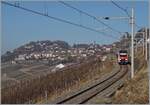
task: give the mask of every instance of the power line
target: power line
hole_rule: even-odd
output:
[[[64,5],[77,11],[80,13],[82,13],[94,19],[107,27],[113,31],[117,32],[117,33],[121,34],[121,32],[115,29],[114,29],[108,25],[98,19],[96,19],[98,18],[90,14],[79,9],[69,4],[62,1],[57,1]]]
[[[102,34],[105,36],[105,35],[111,37],[112,38],[116,38],[114,39],[118,38],[111,35],[109,35],[105,33],[94,29],[86,26],[75,23],[74,23],[70,21],[55,17],[51,16],[47,14],[42,13],[37,11],[32,10],[18,5],[17,6],[13,4],[3,1],[1,1],[2,3],[7,5],[15,7],[29,12],[43,16],[50,18],[54,20],[55,20],[66,23],[79,27],[89,30],[95,32]]]
[[[138,28],[142,28],[142,27],[138,25],[135,23],[135,26]]]
[[[131,17],[127,10],[128,9],[125,9],[113,1],[111,0],[112,3],[117,7],[126,13],[128,17]]]
[[[115,2],[111,0],[112,4],[113,4],[124,12],[125,12],[127,16],[131,18],[131,16],[127,10],[128,9],[125,9]],[[142,27],[138,25],[135,23],[135,26],[138,28],[142,28]]]

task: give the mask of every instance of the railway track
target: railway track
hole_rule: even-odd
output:
[[[112,75],[100,82],[89,87],[88,88],[81,91],[70,96],[60,100],[54,103],[59,104],[82,104],[86,103],[86,102],[94,97],[105,90],[106,89],[113,85],[114,83],[118,81],[126,75],[128,71],[128,67],[126,66],[121,66],[119,70]]]

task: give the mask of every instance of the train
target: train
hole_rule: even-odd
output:
[[[130,64],[131,65],[130,59],[132,58],[130,57],[127,50],[120,50],[117,55],[118,60],[118,64],[121,65],[125,65]]]

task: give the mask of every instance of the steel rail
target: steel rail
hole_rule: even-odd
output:
[[[87,102],[87,101],[91,99],[97,95],[101,92],[105,90],[111,86],[125,76],[128,71],[127,68],[124,73],[116,79],[115,77],[115,80],[110,82],[110,85],[108,82],[108,85],[107,85],[102,89],[97,92],[96,92],[92,95],[86,99],[79,103],[79,104],[83,104]],[[116,75],[115,74],[115,76],[116,76]]]
[[[95,84],[88,88],[83,90],[82,91],[75,94],[71,96],[57,102],[55,103],[58,104],[62,104],[68,102],[66,101],[70,101],[70,100],[75,98],[81,95],[82,94],[86,93],[96,87],[108,81],[109,80],[110,80],[114,77],[121,72],[121,67],[119,70],[112,75],[100,82],[96,84]],[[127,69],[123,74],[116,79],[114,79],[116,80],[112,82],[109,84],[108,82],[108,85],[99,91],[90,96],[84,100],[78,103],[81,104],[82,104],[86,102],[101,92],[106,89],[119,80],[127,73]]]

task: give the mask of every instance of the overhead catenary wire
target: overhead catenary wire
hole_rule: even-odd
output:
[[[105,33],[94,29],[90,27],[85,26],[80,24],[74,23],[70,21],[59,18],[52,16],[51,16],[47,14],[43,13],[30,9],[17,5],[17,6],[11,3],[5,1],[1,1],[3,4],[18,8],[32,13],[47,17],[52,19],[55,20],[66,23],[79,27],[84,28],[84,29],[99,33],[103,35],[114,39],[118,39],[118,38],[112,35],[108,34]]]
[[[135,23],[135,26],[138,28],[142,28],[142,27],[138,25]]]
[[[131,17],[127,10],[128,9],[125,9],[119,5],[115,2],[111,0],[112,3],[117,7],[126,13],[128,17]]]
[[[44,2],[44,9],[45,15],[48,15],[48,8],[46,2]]]
[[[129,10],[125,9],[118,4],[112,0],[111,1],[112,5],[113,4],[124,12],[125,12],[127,16],[131,18],[131,16],[128,11]],[[138,28],[142,28],[142,27],[138,25],[135,23],[135,26]]]
[[[118,33],[121,34],[121,32],[113,28],[102,21],[97,18],[97,17],[90,14],[84,11],[82,11],[82,10],[75,7],[63,1],[57,1],[60,3],[64,5],[77,11],[81,13],[90,17],[94,19],[100,23],[104,25],[113,31]]]

